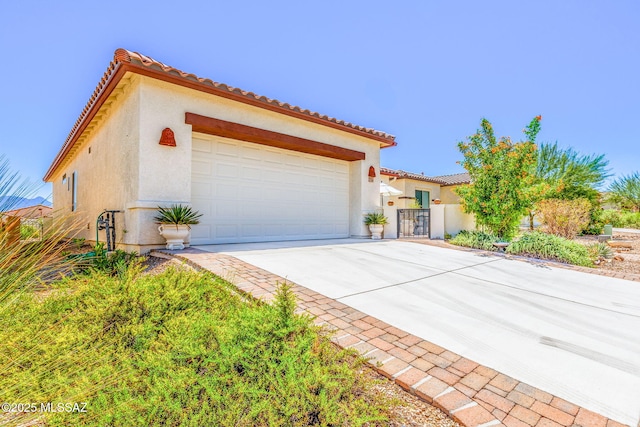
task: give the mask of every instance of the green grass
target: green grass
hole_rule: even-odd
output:
[[[157,276],[142,276],[137,268],[129,268],[114,275],[98,271],[61,282],[53,294],[44,299],[25,292],[6,309],[12,314],[0,316],[1,367],[0,388],[4,402],[88,402],[86,413],[45,414],[47,425],[102,426],[201,426],[205,425],[238,426],[330,426],[384,425],[390,401],[369,391],[373,383],[358,371],[365,362],[350,352],[337,349],[308,317],[294,314],[295,300],[287,285],[280,288],[275,303],[271,305],[243,299],[228,282],[205,274],[173,269]],[[25,414],[21,422],[44,414]]]

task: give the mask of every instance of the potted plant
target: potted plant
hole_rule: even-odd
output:
[[[166,240],[166,248],[171,250],[178,249],[184,249],[184,242],[188,237],[191,229],[191,225],[199,224],[199,219],[202,215],[188,206],[174,204],[167,208],[158,207],[158,214],[153,218],[161,225],[157,228],[160,233]]]
[[[383,213],[379,212],[373,212],[365,215],[364,222],[369,228],[372,234],[372,239],[381,239],[382,233],[385,225],[388,221],[387,217],[385,217]]]

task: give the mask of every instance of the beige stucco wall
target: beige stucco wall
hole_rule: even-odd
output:
[[[384,175],[380,177],[382,181],[403,192],[403,194],[398,196],[382,197],[382,201],[385,215],[389,221],[384,230],[384,238],[397,238],[397,210],[410,208],[415,201],[415,190],[429,191],[431,200],[441,197],[440,185],[436,183],[432,183],[418,180],[402,178],[403,179],[395,179],[387,175]],[[389,206],[388,202],[393,202],[393,206]]]
[[[444,220],[444,227],[445,233],[455,236],[457,234],[462,230],[476,230],[476,225],[474,215],[463,212],[461,204],[443,204],[445,209]]]
[[[455,185],[445,186],[441,187],[440,194],[440,199],[443,204],[456,204],[460,203],[460,197],[455,193],[455,189],[459,186]]]
[[[137,148],[139,108],[139,88],[134,82],[122,81],[119,87],[101,109],[92,129],[85,131],[83,141],[79,144],[75,153],[56,171],[51,180],[53,184],[53,204],[56,215],[72,215],[72,191],[71,178],[74,170],[77,174],[77,209],[72,221],[80,225],[78,232],[71,235],[94,243],[96,236],[96,219],[104,209],[124,210],[126,202],[136,195],[138,183],[138,161],[139,157]],[[128,228],[135,225],[134,219],[127,211],[116,215],[116,240],[120,247],[135,247],[134,236]],[[100,232],[99,239],[104,242],[104,232]],[[66,173],[67,183],[62,182]]]
[[[71,194],[61,182],[64,172],[69,178],[74,170],[78,170],[78,210],[86,219],[88,227],[81,235],[89,240],[95,240],[95,218],[104,209],[121,209],[125,212],[118,217],[118,241],[124,249],[145,252],[151,248],[162,247],[164,241],[158,233],[153,219],[157,206],[178,203],[189,204],[191,197],[192,128],[185,123],[185,113],[189,112],[300,137],[364,152],[366,160],[350,162],[350,236],[367,237],[369,233],[363,222],[363,214],[380,208],[378,180],[368,181],[368,170],[372,165],[379,175],[379,142],[353,134],[179,86],[141,76],[128,74],[123,80],[132,79],[109,106],[101,108],[108,111],[94,131],[90,132],[81,147],[53,177],[54,189],[54,208],[71,206]],[[172,128],[177,144],[176,148],[158,145],[163,128]],[[92,147],[91,155],[87,153],[88,146]]]
[[[148,225],[152,214],[149,210],[149,201],[166,203],[189,202],[191,195],[191,160],[192,138],[191,126],[184,123],[185,113],[189,112],[308,139],[363,152],[367,155],[365,160],[350,162],[350,236],[365,237],[369,234],[362,220],[364,214],[379,207],[377,182],[368,182],[368,168],[373,165],[379,173],[379,143],[363,137],[256,107],[251,106],[149,78],[142,78],[141,88],[140,139],[141,158],[139,197],[130,207],[139,211],[141,242],[149,242],[156,233],[155,228]],[[175,132],[177,147],[165,147],[157,144],[161,131],[168,126]],[[154,177],[153,181],[146,177]]]
[[[473,215],[464,213],[459,202],[459,197],[453,192],[454,186],[440,186],[439,184],[410,179],[397,179],[384,175],[380,180],[403,192],[401,196],[383,197],[384,212],[390,222],[385,226],[384,237],[389,238],[397,238],[397,209],[411,208],[416,190],[430,191],[430,199],[441,199],[442,204],[438,205],[431,204],[431,238],[436,239],[442,238],[447,234],[455,235],[462,230],[475,230],[475,220]],[[393,202],[393,206],[388,205],[389,201]]]

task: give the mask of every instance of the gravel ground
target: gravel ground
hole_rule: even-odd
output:
[[[627,234],[614,232],[613,241],[628,241],[632,244],[632,249],[620,248],[614,248],[614,254],[617,256],[610,262],[603,262],[596,268],[624,273],[640,274],[640,234]],[[596,236],[581,236],[576,239],[582,243],[592,243],[598,240]]]
[[[163,258],[152,256],[148,256],[143,263],[145,270],[144,269],[145,274],[153,275],[160,274],[168,268],[172,266],[177,267],[181,267],[190,269],[193,268],[184,263],[172,258]]]
[[[458,423],[454,421],[439,409],[432,406],[421,400],[415,396],[405,391],[400,387],[372,369],[368,368],[368,374],[377,379],[381,380],[379,384],[375,387],[376,392],[381,393],[392,399],[402,402],[404,404],[394,406],[391,410],[389,427],[419,427],[423,426],[432,427],[461,427]]]

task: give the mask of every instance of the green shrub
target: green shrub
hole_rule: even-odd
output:
[[[545,229],[548,233],[569,239],[575,238],[590,222],[590,217],[591,203],[586,199],[562,200],[564,199],[547,199],[537,203],[538,212]]]
[[[178,204],[174,204],[167,208],[158,206],[158,213],[154,218],[155,221],[162,224],[187,225],[194,225],[199,224],[199,218],[204,216],[197,211],[194,211],[191,207]]]
[[[494,251],[498,249],[492,244],[499,240],[497,236],[479,231],[475,231],[461,230],[454,238],[448,241],[449,243],[460,246]]]
[[[593,258],[586,246],[576,242],[557,236],[535,231],[523,234],[520,238],[514,241],[507,247],[506,252],[512,254],[521,255],[539,258],[554,260],[581,266],[593,266]]]
[[[239,426],[384,425],[387,399],[367,392],[373,383],[358,371],[364,362],[351,351],[338,350],[308,317],[294,314],[295,298],[287,286],[281,287],[273,305],[244,300],[230,284],[212,276],[183,270],[170,269],[158,276],[139,275],[134,267],[117,277],[98,272],[59,284],[59,290],[44,300],[25,294],[15,305],[12,316],[0,316],[0,337],[5,353],[0,386],[5,402],[87,402],[88,413],[22,414],[19,422],[44,416],[47,426],[73,425],[78,426],[174,426],[235,425]]]
[[[620,227],[621,221],[621,212],[617,210],[613,209],[607,209],[602,211],[601,217],[604,223],[613,225],[615,227]]]
[[[140,261],[137,252],[128,252],[118,249],[110,253],[107,252],[103,243],[98,243],[94,249],[94,254],[91,260],[91,266],[92,268],[110,275],[121,275],[133,264]]]
[[[372,213],[367,213],[364,218],[364,224],[367,225],[384,225],[388,223],[388,218],[384,216],[385,215],[381,212],[370,212]]]
[[[609,210],[604,210],[602,213],[604,223],[613,225],[614,227],[623,228],[635,228],[640,229],[640,212],[620,211],[611,209]]]
[[[599,204],[596,205],[592,204],[590,212],[590,217],[588,225],[582,229],[580,234],[587,235],[597,235],[602,234],[603,228],[606,223],[603,219],[602,210]]]
[[[20,240],[26,240],[34,238],[40,238],[41,232],[41,228],[37,224],[22,222],[20,226]]]
[[[640,212],[624,212],[622,216],[621,228],[633,228],[640,229]]]
[[[593,260],[599,262],[604,259],[610,259],[614,257],[614,253],[612,248],[608,244],[604,242],[598,242],[587,246],[590,256]]]

